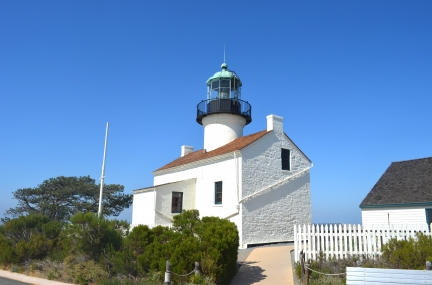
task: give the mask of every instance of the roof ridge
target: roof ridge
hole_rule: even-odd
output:
[[[242,149],[247,146],[251,144],[265,135],[271,131],[264,130],[238,138],[220,147],[210,151],[203,152],[203,149],[197,150],[175,159],[167,164],[166,164],[152,172],[157,172],[163,170],[172,168],[213,157],[215,157],[238,150]]]
[[[419,158],[404,160],[391,162],[393,163],[397,163],[406,162],[420,160],[432,159],[432,157],[426,157],[422,158]]]

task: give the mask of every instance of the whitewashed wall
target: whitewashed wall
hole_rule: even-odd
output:
[[[180,180],[196,178],[195,208],[199,210],[201,216],[217,216],[221,218],[231,217],[231,220],[236,223],[237,227],[240,229],[239,220],[234,217],[238,215],[238,208],[235,206],[238,205],[236,175],[236,167],[241,168],[241,160],[237,158],[237,166],[232,152],[217,160],[208,161],[207,163],[197,164],[155,173],[154,180],[155,185],[174,182]],[[222,180],[223,188],[223,201],[221,205],[216,205],[214,199],[214,183]]]
[[[383,224],[420,224],[427,223],[426,219],[425,206],[421,207],[404,207],[374,208],[370,208],[362,209],[362,225]]]
[[[143,224],[151,224],[155,223],[154,199],[154,193],[150,188],[144,192],[135,191],[133,196],[132,215],[132,227],[136,225]]]
[[[230,153],[204,161],[197,162],[166,170],[159,171],[154,173],[154,185],[169,183],[187,179],[196,178],[195,206],[200,212],[201,216],[217,216],[221,218],[228,218],[237,225],[240,237],[240,246],[245,247],[249,244],[293,240],[293,225],[299,223],[311,223],[310,175],[308,170],[312,164],[283,132],[282,117],[268,116],[268,129],[274,130],[237,153]],[[223,205],[214,205],[214,183],[218,181],[223,181]],[[281,170],[281,148],[289,149],[291,154],[291,170]],[[241,200],[250,195],[254,195],[251,199]],[[254,196],[255,192],[264,191],[258,195]]]
[[[243,129],[246,123],[246,119],[238,115],[226,114],[220,113],[222,114],[212,114],[211,116],[207,116],[203,118],[202,123],[204,127],[204,149],[210,151],[220,147],[238,138],[243,136]]]
[[[172,221],[172,217],[178,213],[171,213],[172,199],[172,192],[183,192],[183,209],[186,210],[195,209],[195,199],[196,191],[195,186],[196,182],[195,178],[174,183],[167,184],[160,186],[155,186],[156,190],[156,201],[155,222],[156,224],[163,223],[169,223]]]
[[[175,213],[171,213],[172,193],[174,191],[179,192],[183,192],[183,209],[195,209],[195,187],[196,183],[195,179],[191,179],[182,181],[174,183],[160,185],[144,189],[134,191],[133,196],[132,226],[143,224],[147,225],[171,223]]]
[[[242,198],[267,188],[272,185],[295,176],[292,180],[282,183],[245,202],[242,206],[243,229],[242,234],[242,248],[249,244],[293,240],[293,225],[297,223],[312,223],[310,191],[310,176],[308,170],[311,163],[284,134],[282,126],[276,125],[274,130],[242,150],[243,166],[242,189]],[[289,149],[291,154],[291,171],[281,170],[281,148]],[[295,177],[300,173],[299,177]]]

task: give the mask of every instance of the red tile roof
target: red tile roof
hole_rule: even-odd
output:
[[[269,132],[265,130],[250,135],[239,138],[225,145],[213,150],[208,152],[204,152],[203,149],[190,153],[182,157],[178,158],[171,162],[154,171],[155,172],[183,165],[201,160],[217,156],[236,151],[242,149],[248,145],[259,139]]]

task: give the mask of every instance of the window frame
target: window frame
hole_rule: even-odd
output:
[[[222,205],[223,201],[223,185],[222,181],[218,181],[214,183],[214,204],[217,205]],[[218,195],[220,195],[220,201],[218,201]]]
[[[183,209],[183,192],[172,191],[171,209],[171,213],[181,213]],[[179,203],[179,208],[178,205],[174,208],[174,203]],[[180,194],[180,197],[177,197],[173,195],[176,194]],[[180,201],[179,202],[177,201],[175,202],[175,199],[180,199]],[[177,209],[180,208],[180,210]]]
[[[281,170],[290,171],[291,171],[291,153],[290,149],[282,148],[281,149]],[[289,152],[286,154],[284,156],[284,152]]]
[[[432,222],[432,208],[425,208],[426,222],[429,228],[430,228],[430,226]],[[427,214],[430,213],[430,215]],[[428,218],[430,217],[431,219]]]

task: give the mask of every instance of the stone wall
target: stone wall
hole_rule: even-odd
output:
[[[253,243],[262,243],[293,240],[293,225],[297,223],[312,223],[311,213],[310,180],[309,170],[311,162],[280,129],[273,131],[242,150],[242,167],[243,171],[242,184],[242,198],[259,193],[243,203],[242,208],[243,230],[241,239],[244,246]],[[281,170],[281,148],[289,149],[291,157],[290,170]],[[269,188],[272,184],[276,186]]]

